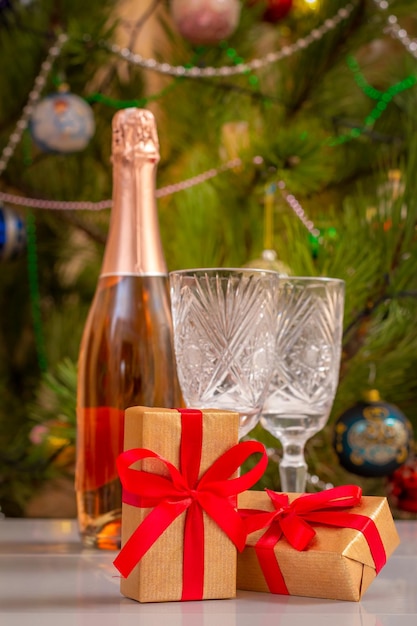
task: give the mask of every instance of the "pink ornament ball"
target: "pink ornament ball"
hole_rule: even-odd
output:
[[[238,24],[240,13],[240,4],[239,0],[172,0],[171,7],[171,13],[173,20],[181,35],[192,44],[199,45],[213,45],[229,37],[235,30]]]

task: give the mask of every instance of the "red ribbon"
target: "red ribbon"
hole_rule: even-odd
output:
[[[178,409],[181,414],[180,470],[164,458],[148,449],[138,448],[126,451],[117,458],[118,471],[124,490],[123,501],[141,507],[154,507],[127,541],[113,563],[123,576],[127,577],[135,566],[158,538],[180,514],[186,512],[184,536],[182,600],[202,599],[203,595],[204,573],[204,533],[203,510],[207,513],[232,541],[239,551],[243,550],[246,540],[245,525],[236,508],[236,496],[254,485],[263,475],[268,461],[264,446],[258,442],[250,441],[239,443],[228,450],[215,461],[199,480],[203,423],[202,412],[197,410]],[[168,477],[129,467],[134,463],[147,458],[159,459],[168,471]],[[249,456],[258,452],[263,454],[256,465],[245,474],[234,479],[230,478]]]
[[[290,504],[288,495],[266,490],[274,506],[274,511],[270,512],[245,509],[240,509],[248,534],[256,530],[268,528],[255,545],[255,550],[266,581],[271,592],[279,594],[289,594],[288,590],[274,552],[274,547],[283,535],[292,547],[300,551],[305,550],[317,532],[307,522],[330,526],[356,529],[363,534],[368,543],[377,574],[386,563],[386,553],[377,528],[373,520],[366,516],[340,510],[349,507],[357,506],[361,502],[362,488],[352,485],[333,488],[319,493],[301,495]]]

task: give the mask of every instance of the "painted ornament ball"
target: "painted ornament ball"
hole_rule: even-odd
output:
[[[17,258],[23,252],[26,247],[26,229],[24,221],[20,215],[11,209],[0,205],[0,259],[3,261]]]
[[[34,141],[40,149],[46,152],[63,153],[71,153],[83,150],[88,144],[95,131],[95,121],[91,107],[79,96],[69,93],[54,93],[41,100],[36,106],[30,119],[30,130]]]
[[[345,469],[355,474],[366,477],[377,477],[388,476],[405,463],[408,458],[413,439],[412,427],[408,419],[396,406],[383,401],[376,394],[374,397],[358,403],[346,411],[336,420],[334,428],[334,448],[341,464]]]
[[[196,45],[213,45],[229,37],[235,30],[239,22],[241,5],[239,0],[172,0],[171,5],[171,14],[174,22],[180,34],[189,42]]]

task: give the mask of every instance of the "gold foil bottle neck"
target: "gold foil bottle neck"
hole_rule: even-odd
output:
[[[119,158],[129,161],[133,161],[141,158],[156,163],[160,161],[159,143],[155,118],[151,112],[147,110],[134,108],[127,108],[116,113],[113,118],[112,127],[112,159],[115,160]]]
[[[141,276],[168,275],[160,235],[155,191],[157,167],[160,157],[156,122],[152,112],[135,108],[127,108],[116,113],[113,118],[112,131],[113,199],[109,231],[102,266],[101,276],[128,275]]]

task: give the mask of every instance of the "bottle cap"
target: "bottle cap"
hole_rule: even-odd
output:
[[[377,402],[381,401],[381,397],[379,391],[376,389],[369,389],[365,391],[362,394],[364,401],[371,403],[372,402]]]

